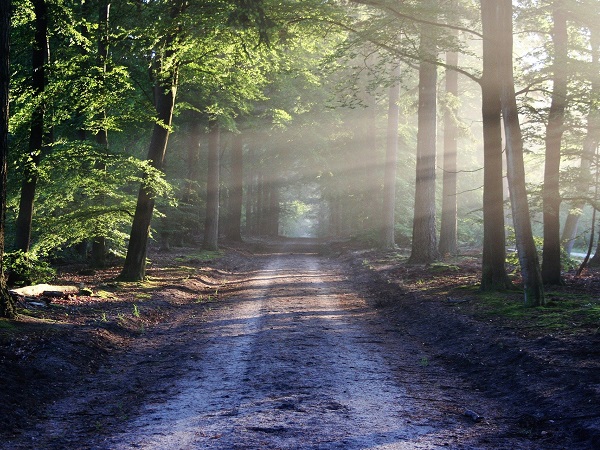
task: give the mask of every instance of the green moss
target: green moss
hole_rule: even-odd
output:
[[[547,292],[548,301],[546,306],[528,307],[523,304],[522,294],[491,292],[493,293],[480,293],[476,314],[487,319],[495,317],[507,319],[527,327],[545,330],[566,330],[581,327],[600,326],[600,302],[586,294],[555,292]]]
[[[94,297],[98,297],[103,299],[107,299],[116,298],[116,296],[114,294],[114,293],[104,290],[98,290],[94,295]]]
[[[175,258],[175,261],[182,263],[194,263],[205,262],[213,260],[219,258],[223,256],[223,252],[219,250],[217,251],[203,251],[196,252],[179,256]]]
[[[11,321],[7,319],[0,319],[0,330],[15,331],[19,328]]]
[[[460,271],[460,267],[456,265],[452,264],[437,262],[436,263],[432,263],[429,267],[429,271],[432,272],[444,272],[448,271],[452,272],[456,272]]]

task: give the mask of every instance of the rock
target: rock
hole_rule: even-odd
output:
[[[474,422],[481,422],[483,419],[484,418],[472,410],[466,409],[463,414]]]

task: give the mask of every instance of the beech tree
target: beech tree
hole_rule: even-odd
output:
[[[392,73],[393,84],[389,87],[388,106],[388,118],[386,136],[386,150],[384,170],[383,191],[383,204],[382,225],[381,246],[386,249],[393,249],[395,246],[395,215],[396,193],[397,164],[398,142],[398,129],[400,112],[398,103],[400,94],[400,83],[398,79],[400,75],[400,62],[396,63]]]
[[[45,126],[46,100],[43,95],[46,85],[46,66],[49,48],[48,39],[48,8],[45,0],[32,0],[34,12],[35,35],[32,47],[31,85],[35,104],[31,115],[28,152],[25,158],[18,214],[16,222],[16,228],[15,247],[24,252],[29,251],[30,245],[36,187],[39,176],[38,172],[44,148],[44,141],[47,130]]]
[[[203,248],[212,251],[218,250],[219,219],[220,169],[220,128],[217,120],[211,120],[209,124],[208,158],[207,165],[207,189],[206,206]]]
[[[499,64],[499,71],[501,90],[501,105],[506,141],[507,176],[511,198],[511,206],[516,239],[516,243],[523,281],[524,293],[524,301],[527,306],[539,306],[545,304],[545,300],[542,280],[538,257],[533,237],[525,180],[525,172],[523,158],[523,143],[518,114],[513,74],[513,33],[512,4],[511,0],[497,0],[498,44],[496,54]]]
[[[504,209],[503,164],[500,91],[501,92],[499,60],[496,53],[498,47],[502,44],[499,32],[498,5],[497,0],[481,0],[480,5],[483,37],[482,42],[482,73],[480,82],[482,97],[482,119],[483,141],[484,174],[483,197],[483,240],[481,289],[486,291],[507,289],[511,285],[506,270],[506,249]]]
[[[590,86],[587,104],[588,111],[586,116],[585,135],[581,146],[580,163],[572,191],[575,199],[570,202],[569,212],[566,219],[561,237],[566,253],[570,254],[577,236],[579,223],[583,208],[589,200],[588,195],[592,181],[592,168],[596,150],[600,142],[600,108],[598,108],[598,93],[600,93],[600,30],[588,25],[584,27],[589,30],[590,64],[589,70],[584,73],[589,74]]]
[[[154,49],[154,54],[152,58],[152,74],[154,82],[153,91],[157,122],[154,126],[147,157],[152,167],[160,171],[163,167],[172,120],[178,81],[180,61],[176,51],[179,37],[177,19],[185,9],[185,1],[173,0],[168,6],[170,27]],[[140,187],[125,262],[119,278],[128,281],[142,280],[145,276],[147,247],[156,194],[148,184],[143,183]]]
[[[242,223],[243,193],[244,168],[243,151],[244,144],[242,134],[238,133],[233,136],[233,140],[231,146],[231,176],[230,197],[228,221],[227,233],[227,237],[234,241],[242,241],[241,230]]]
[[[458,146],[457,142],[458,128],[457,124],[458,74],[452,67],[458,67],[458,51],[446,51],[446,63],[448,67],[446,71],[445,90],[446,99],[443,114],[443,177],[439,251],[441,256],[455,255],[457,251],[457,157]]]
[[[542,266],[542,277],[545,284],[562,284],[561,265],[560,214],[561,195],[559,185],[559,181],[561,154],[561,142],[564,129],[564,120],[567,97],[568,51],[567,13],[563,0],[555,0],[552,6],[553,29],[552,38],[554,45],[554,51],[552,68],[553,72],[553,88],[550,109],[546,129],[545,143],[546,147],[543,194],[543,222],[544,226]]]
[[[414,212],[411,254],[408,262],[415,263],[429,263],[435,261],[439,256],[437,245],[436,226],[436,206],[435,199],[436,177],[436,163],[437,109],[437,76],[435,30],[430,26],[422,24],[420,36],[419,93],[417,143],[417,153]]]
[[[98,63],[103,83],[106,80],[109,51],[109,28],[110,4],[108,0],[102,0],[98,7],[98,26],[97,39]],[[104,267],[106,264],[106,236],[98,230],[92,241],[92,265],[95,267]],[[97,116],[101,125],[96,134],[96,142],[101,148],[108,149],[108,130],[106,125],[107,113],[103,108]],[[98,161],[95,165],[98,170],[106,170],[106,164],[102,161]],[[102,204],[106,204],[101,194],[99,199]]]
[[[11,318],[16,314],[14,302],[7,289],[4,269],[5,231],[7,188],[8,131],[9,121],[9,94],[10,66],[9,62],[10,48],[10,24],[11,4],[10,0],[0,0],[0,317]]]

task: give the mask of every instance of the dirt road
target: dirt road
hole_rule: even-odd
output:
[[[148,332],[136,348],[118,357],[60,403],[53,405],[35,430],[10,443],[0,444],[0,448],[185,449],[426,449],[439,448],[532,449],[548,448],[510,430],[507,407],[481,395],[464,380],[434,363],[425,346],[369,307],[340,263],[314,254],[282,254],[263,256],[261,270],[249,271],[228,287],[229,293],[223,301],[198,304],[177,319]],[[467,409],[477,411],[484,419],[476,422],[464,414]]]

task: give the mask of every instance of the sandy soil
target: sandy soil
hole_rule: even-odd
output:
[[[475,343],[487,340],[485,325],[471,323],[415,303],[415,296],[399,293],[404,309],[373,307],[381,304],[382,289],[367,281],[365,271],[341,258],[287,248],[227,262],[231,267],[216,284],[220,293],[194,301],[202,289],[206,292],[207,278],[194,277],[154,292],[154,302],[177,296],[178,308],[134,339],[136,344],[123,346],[80,380],[71,380],[69,391],[47,407],[33,423],[0,443],[2,449],[362,449],[554,449],[595,448],[594,434],[573,436],[572,422],[563,420],[568,403],[560,386],[542,386],[550,397],[556,394],[557,402],[542,403],[539,392],[502,375],[514,353],[498,351],[496,367],[474,348],[464,348],[465,340]],[[522,378],[532,375],[525,360],[511,366]],[[593,419],[595,405],[584,405],[579,414]],[[445,327],[464,327],[453,334]],[[497,340],[488,344],[500,348]]]

